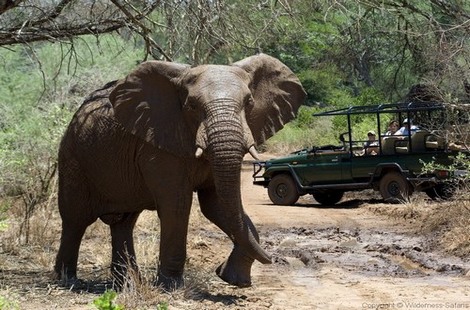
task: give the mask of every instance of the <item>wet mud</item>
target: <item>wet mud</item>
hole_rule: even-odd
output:
[[[266,235],[265,246],[273,255],[275,264],[286,266],[302,266],[314,270],[319,268],[323,265],[331,265],[367,276],[420,277],[433,274],[464,275],[470,270],[470,263],[456,257],[444,257],[438,254],[423,237],[395,233],[384,231],[355,229],[351,230],[342,230],[336,227],[313,229],[298,227],[270,230]]]

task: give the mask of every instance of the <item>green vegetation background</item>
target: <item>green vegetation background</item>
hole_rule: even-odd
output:
[[[0,81],[3,87],[0,88],[0,167],[0,194],[8,196],[27,194],[37,196],[46,196],[48,189],[43,187],[55,166],[56,154],[60,139],[75,110],[89,93],[109,81],[122,78],[143,59],[142,48],[134,42],[125,41],[119,35],[106,35],[98,41],[93,37],[85,37],[75,43],[73,56],[64,58],[63,49],[59,44],[42,43],[35,46],[34,52],[26,47],[17,46],[11,50],[0,50]],[[312,114],[322,108],[311,103],[312,106],[303,106],[299,112],[299,117],[261,148],[265,150],[280,153],[316,144],[337,143],[338,126],[343,128],[344,124],[334,125],[331,120],[314,118]],[[324,98],[318,96],[314,98],[320,101],[335,97],[329,104],[345,106],[352,104],[370,103],[380,101],[381,97],[380,93],[366,90],[367,98],[363,95],[353,97],[348,90],[337,90],[333,85],[339,77],[335,77],[334,71],[326,78],[327,73],[304,70],[298,74],[301,79],[305,78],[307,87],[313,83],[311,79],[319,79],[324,88],[332,90],[324,93]],[[310,93],[316,89],[307,89]]]
[[[232,11],[226,18],[244,18],[236,23],[236,30],[217,29],[226,40],[220,49],[213,51],[218,42],[210,42],[211,32],[202,40],[195,40],[196,31],[185,31],[183,26],[190,23],[183,17],[173,16],[180,27],[175,41],[167,27],[154,28],[154,40],[164,47],[174,46],[172,56],[175,61],[193,64],[201,61],[191,54],[206,55],[208,50],[213,52],[203,60],[211,63],[226,64],[254,54],[259,51],[275,56],[289,66],[299,77],[309,96],[294,120],[261,147],[261,151],[280,154],[315,145],[339,144],[338,135],[346,130],[345,118],[316,118],[311,114],[327,109],[401,101],[413,85],[423,83],[437,87],[444,101],[457,103],[466,95],[463,86],[465,79],[469,77],[470,44],[468,22],[458,27],[458,18],[470,13],[470,2],[457,0],[449,2],[462,11],[461,15],[452,15],[438,9],[431,1],[422,2],[390,1],[391,9],[367,6],[375,1],[322,1],[300,0],[295,2],[296,17],[285,14],[274,15],[275,10],[251,10],[259,1],[227,1]],[[125,31],[99,36],[85,36],[61,43],[39,42],[0,49],[0,233],[9,229],[9,216],[16,215],[21,223],[18,233],[18,245],[33,243],[42,235],[30,233],[29,220],[37,207],[48,207],[55,210],[57,157],[58,144],[65,129],[73,114],[86,96],[109,81],[122,78],[145,58],[143,41]],[[434,223],[433,229],[452,223],[456,228],[443,237],[451,251],[464,255],[470,252],[468,233],[468,206],[457,203],[456,208],[444,209],[450,215],[438,221],[433,219],[424,221]],[[365,138],[367,130],[375,127],[373,119],[363,118],[354,125],[355,139]],[[0,308],[18,308],[12,303],[0,296]],[[164,23],[164,17],[155,13],[154,19]],[[462,236],[460,242],[453,241],[456,235]],[[272,4],[278,1],[262,1]]]
[[[243,4],[232,0],[226,18],[246,17],[244,21],[234,22],[239,28],[235,31],[219,28],[221,35],[226,35],[226,44],[214,52],[210,34],[203,40],[194,40],[195,33],[180,31],[176,40],[166,27],[154,27],[154,38],[162,47],[174,46],[172,56],[175,61],[194,64],[202,61],[190,55],[204,55],[208,48],[212,53],[203,58],[206,62],[224,64],[244,58],[260,51],[279,58],[298,75],[308,95],[305,104],[300,110],[297,118],[261,147],[261,151],[280,154],[315,145],[338,144],[338,135],[346,129],[345,118],[315,118],[311,114],[326,109],[401,101],[412,85],[425,82],[442,89],[442,97],[449,101],[455,101],[463,92],[462,82],[468,72],[468,56],[470,41],[465,27],[449,27],[458,21],[458,16],[447,15],[431,3],[417,3],[413,10],[387,10],[352,1],[336,7],[328,2],[298,1],[291,9],[298,15],[281,14],[273,16],[276,11],[274,5],[268,10],[248,10],[259,6],[255,0]],[[50,199],[55,190],[56,160],[59,141],[73,113],[88,94],[111,80],[122,78],[144,58],[144,41],[125,31],[99,36],[86,36],[62,43],[43,42],[0,49],[0,170],[0,223],[0,231],[8,224],[6,213],[12,200],[22,200],[25,224],[36,206]],[[363,118],[354,125],[355,139],[365,137],[368,130],[375,127],[373,119]],[[441,46],[442,34],[433,30],[434,25],[446,25],[447,51]],[[183,30],[188,21],[175,14],[173,17]],[[28,227],[26,223],[22,231],[24,242],[29,242]],[[470,11],[470,3],[458,2],[459,7],[466,12]],[[166,21],[161,13],[155,13],[155,20]],[[214,22],[211,29],[217,30]],[[265,31],[259,36],[261,27]],[[233,37],[240,41],[229,41]],[[435,21],[430,23],[429,16]]]

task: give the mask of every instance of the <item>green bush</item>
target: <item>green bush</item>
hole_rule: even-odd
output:
[[[115,304],[114,300],[115,300],[117,296],[116,292],[112,290],[108,290],[99,297],[94,300],[93,304],[97,309],[102,310],[123,310],[124,308],[123,306],[116,304]]]
[[[322,68],[318,68],[301,71],[297,74],[307,94],[306,104],[311,106],[318,103],[332,107],[345,107],[351,105],[353,99],[352,95],[353,91],[350,86],[345,85],[340,74],[334,65],[329,65]]]
[[[358,96],[354,97],[351,103],[352,105],[356,106],[375,105],[384,103],[384,97],[382,93],[375,88],[371,87],[365,87],[363,88],[362,88]]]
[[[302,106],[299,111],[296,119],[289,123],[281,130],[268,140],[267,140],[263,146],[263,150],[270,153],[279,154],[283,154],[305,148],[309,148],[315,145],[330,144],[337,144],[339,143],[337,134],[333,127],[332,119],[328,117],[316,117],[312,115],[320,110],[315,107]]]
[[[19,306],[16,301],[12,301],[10,297],[0,296],[0,310],[15,310],[20,309]]]
[[[3,85],[0,89],[0,172],[0,198],[21,201],[15,205],[21,209],[14,213],[23,218],[19,233],[21,242],[29,243],[29,220],[37,207],[46,202],[50,202],[55,192],[58,146],[62,135],[73,113],[77,107],[90,92],[110,81],[124,76],[141,58],[141,51],[138,51],[120,37],[108,35],[101,37],[98,43],[95,37],[85,37],[75,40],[73,48],[64,52],[64,46],[57,44],[40,43],[24,48],[20,46],[0,52],[0,81]]]
[[[317,112],[318,112],[319,108],[305,106],[301,106],[298,111],[296,118],[290,123],[290,126],[292,126],[304,129],[310,128],[314,128],[315,122],[316,117],[312,115]]]

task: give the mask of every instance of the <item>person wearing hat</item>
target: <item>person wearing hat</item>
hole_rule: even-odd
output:
[[[412,134],[418,130],[419,128],[415,125],[412,124],[412,120],[407,118],[403,121],[402,126],[399,130],[396,131],[394,135],[398,135],[407,136],[411,133]]]
[[[367,132],[368,139],[364,144],[364,146],[365,154],[370,155],[376,155],[378,152],[378,142],[376,139],[376,135],[375,131],[371,130]]]

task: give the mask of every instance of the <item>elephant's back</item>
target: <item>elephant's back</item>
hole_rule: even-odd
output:
[[[59,161],[63,154],[80,152],[80,150],[85,150],[90,147],[96,145],[97,141],[104,139],[108,136],[113,135],[119,126],[114,119],[114,115],[113,108],[109,100],[109,93],[114,89],[115,81],[107,84],[102,88],[95,91],[88,96],[73,116],[62,139],[59,151]]]
[[[107,201],[124,201],[124,198],[130,197],[135,198],[136,195],[147,196],[143,185],[135,168],[134,158],[135,150],[139,148],[142,142],[134,136],[126,132],[122,126],[115,120],[112,106],[108,98],[109,94],[114,89],[115,81],[105,87],[94,92],[88,96],[73,117],[63,137],[59,151],[59,178],[66,179],[83,179],[98,196]]]
[[[114,112],[113,107],[109,99],[109,96],[115,86],[117,81],[113,81],[108,83],[100,89],[96,90],[86,97],[84,101],[75,114],[68,128],[72,128],[75,126],[79,126],[80,129],[85,129],[97,123],[105,121],[109,118],[114,119]]]

